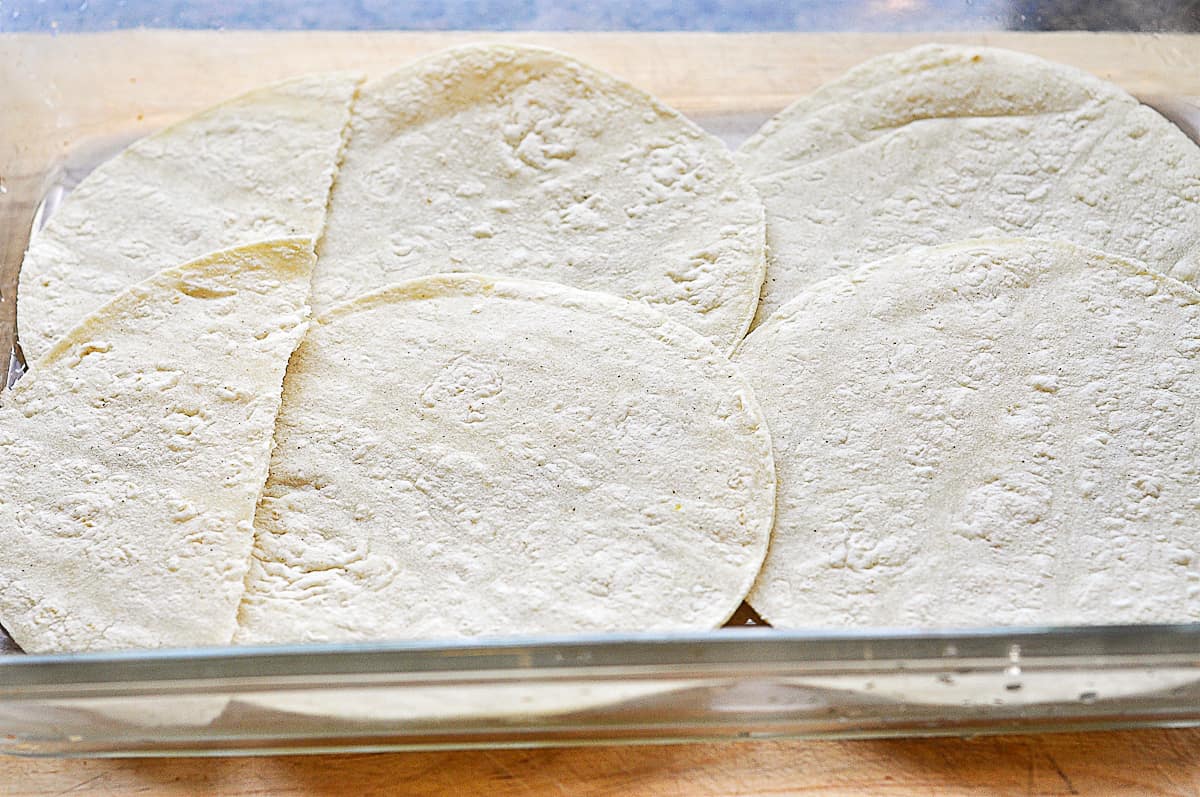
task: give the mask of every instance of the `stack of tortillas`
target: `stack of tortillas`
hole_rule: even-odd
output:
[[[1200,263],[1200,150],[1170,123],[1119,89],[1078,71],[1016,53],[985,48],[928,46],[871,60],[777,115],[742,147],[738,157],[762,195],[768,216],[769,266],[756,326],[734,355],[764,408],[775,446],[779,492],[771,552],[749,600],[768,621],[779,626],[969,626],[1200,621],[1200,313],[1192,281]]]
[[[370,83],[345,74],[300,78],[249,94],[146,138],[95,171],[34,239],[21,273],[18,331],[31,370],[0,406],[0,620],[26,651],[628,630],[707,629],[722,624],[745,597],[775,625],[835,627],[1134,622],[1200,619],[1200,428],[1200,294],[1182,283],[1200,269],[1200,152],[1179,130],[1114,86],[1032,57],[988,49],[927,47],[871,61],[778,115],[734,156],[690,121],[622,82],[549,50],[500,46],[449,50]]]
[[[0,620],[26,651],[202,644],[651,629],[709,629],[724,623],[745,597],[764,559],[773,515],[775,479],[769,438],[751,389],[727,356],[752,321],[765,268],[763,208],[723,144],[646,94],[560,54],[533,48],[473,47],[440,54],[362,87],[354,74],[301,78],[246,95],[143,140],[95,171],[33,242],[21,275],[18,328],[31,370],[0,406]]]

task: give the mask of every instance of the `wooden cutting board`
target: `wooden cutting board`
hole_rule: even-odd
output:
[[[59,795],[190,797],[198,795],[289,797],[404,795],[435,797],[562,795],[573,797],[694,797],[819,795],[823,797],[896,797],[900,795],[1192,795],[1200,793],[1200,731],[1151,731],[911,741],[818,741],[560,749],[212,759],[83,760],[0,759],[0,794],[25,797]]]
[[[420,55],[470,41],[517,41],[556,47],[608,69],[688,113],[732,144],[785,104],[865,58],[925,41],[969,42],[1016,48],[1087,69],[1186,119],[1200,106],[1200,37],[1187,35],[1073,34],[633,34],[301,33],[136,31],[79,36],[0,35],[0,106],[6,109],[1,158],[0,224],[9,223],[0,246],[0,350],[7,351],[5,336],[20,249],[10,221],[40,199],[40,165],[50,158],[64,166],[88,164],[109,148],[213,102],[268,81],[308,71],[353,67],[378,75]],[[176,795],[471,794],[668,795],[1083,794],[1200,794],[1200,730],[1154,730],[1024,737],[898,741],[814,741],[526,751],[493,751],[223,759],[49,760],[0,758],[0,795]]]
[[[1200,34],[1026,33],[864,34],[564,33],[483,33],[180,31],[133,30],[113,33],[64,35],[0,34],[0,95],[5,109],[30,115],[54,111],[62,116],[61,133],[74,129],[90,134],[117,128],[150,130],[178,116],[270,81],[312,71],[354,69],[376,76],[444,47],[480,42],[517,42],[558,48],[623,77],[690,115],[705,117],[745,113],[770,114],[869,57],[931,41],[1010,47],[1085,69],[1140,96],[1200,96]],[[18,140],[28,117],[6,112],[5,138]],[[53,146],[74,143],[69,136],[45,142]]]

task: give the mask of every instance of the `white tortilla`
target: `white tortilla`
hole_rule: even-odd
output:
[[[355,105],[350,138],[334,191],[314,285],[314,312],[395,282],[439,272],[490,271],[531,279],[548,280],[649,302],[727,351],[743,336],[754,313],[764,272],[763,206],[721,142],[654,98],[604,73],[548,49],[475,45],[435,55],[366,85]]]
[[[749,600],[766,620],[781,627],[924,627],[1192,622],[1200,620],[1200,507],[1195,495],[1200,468],[1200,292],[1113,256],[1058,243],[1012,240],[977,242],[914,251],[822,282],[805,291],[748,336],[734,357],[756,389],[773,436],[780,485],[772,547]]]
[[[486,686],[451,684],[435,686],[384,686],[373,688],[279,691],[238,695],[233,704],[303,716],[325,718],[345,722],[375,722],[423,724],[521,719],[556,716],[619,705],[680,691],[683,687],[665,685],[661,682],[630,679],[618,682],[490,684]]]
[[[253,538],[254,508],[266,475],[286,362],[307,327],[307,297],[314,258],[308,238],[265,243],[223,252],[162,272],[122,293],[62,338],[7,395],[0,413],[0,621],[26,653],[223,644],[231,640]]]
[[[929,45],[871,60],[780,113],[741,147],[738,159],[760,193],[767,208],[769,263],[756,325],[806,287],[826,277],[916,246],[941,244],[974,237],[1023,236],[1056,238],[1141,260],[1162,273],[1193,282],[1200,267],[1200,150],[1181,130],[1119,88],[1080,71],[1019,53],[989,48]]]
[[[642,305],[554,284],[469,275],[446,275],[404,283],[340,306],[315,323],[289,368],[269,477],[256,519],[255,548],[236,643],[454,637],[627,630],[706,629],[717,627],[737,609],[764,556],[773,512],[774,476],[768,434],[747,383],[722,354],[697,334]]]
[[[182,263],[220,249],[286,237],[319,237],[352,97],[361,78],[353,73],[332,73],[300,77],[255,90],[175,124],[136,143],[92,172],[33,239],[20,273],[18,308],[18,339],[28,362],[42,356],[59,337],[119,292],[148,277],[168,263]]]

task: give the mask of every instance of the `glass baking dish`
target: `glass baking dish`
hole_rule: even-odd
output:
[[[0,666],[0,751],[36,755],[155,755],[493,747],[792,737],[910,736],[1185,725],[1200,723],[1200,629],[1190,625],[1129,628],[991,630],[941,633],[807,633],[730,628],[704,634],[620,636],[162,651],[68,656],[9,656]]]
[[[521,746],[813,736],[904,736],[1200,724],[1200,625],[1183,626],[812,632],[734,626],[709,633],[175,650],[56,656],[24,656],[0,637],[0,752],[35,755],[160,755]],[[13,344],[15,282],[28,237],[92,168],[130,142],[200,108],[272,80],[311,71],[354,68],[377,76],[427,52],[472,41],[516,41],[560,48],[649,90],[734,146],[790,101],[870,56],[930,41],[982,43],[1018,49],[1079,66],[1124,86],[1196,137],[1200,126],[1200,34],[1050,33],[1003,32],[999,27],[1023,27],[1008,4],[993,2],[941,16],[945,2],[915,21],[902,9],[923,4],[848,4],[791,16],[791,27],[910,32],[840,33],[630,33],[626,32],[456,33],[378,31],[102,30],[139,23],[209,28],[222,20],[112,18],[112,25],[82,25],[73,13],[41,17],[4,20],[0,28],[39,31],[0,34],[0,98],[7,115],[0,141],[0,352],[12,352],[9,383],[22,373],[21,354]],[[752,22],[730,10],[725,29],[754,29]],[[947,33],[912,32],[937,27],[955,29]],[[374,25],[416,24],[387,18]]]

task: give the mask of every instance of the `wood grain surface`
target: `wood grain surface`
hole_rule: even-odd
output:
[[[95,760],[0,759],[0,794],[45,797],[52,795],[269,795],[276,797],[338,795],[417,795],[424,797],[485,794],[494,797],[542,794],[605,797],[682,797],[818,795],[864,797],[868,795],[1193,795],[1200,792],[1200,730],[1158,730],[1108,733],[923,740],[802,741],[564,749],[207,759]]]
[[[23,156],[79,144],[80,138],[118,130],[122,133],[144,131],[263,83],[312,71],[350,69],[377,76],[445,47],[476,42],[516,42],[555,47],[612,72],[689,114],[772,113],[869,57],[931,41],[1011,47],[1085,69],[1138,95],[1200,97],[1200,34],[1053,33],[818,33],[719,34],[709,33],[482,33],[179,31],[137,30],[77,35],[0,34],[0,96],[7,123],[0,139],[9,138]],[[56,121],[48,135],[29,137],[29,128],[48,114]]]
[[[716,131],[755,115],[763,118],[865,58],[925,41],[970,42],[1011,47],[1085,68],[1146,98],[1200,98],[1200,37],[1183,35],[1088,34],[564,34],[298,33],[133,31],[79,36],[0,35],[0,101],[7,112],[0,142],[1,206],[7,224],[40,201],[46,163],[88,162],[100,148],[141,135],[196,109],[268,81],[308,71],[351,68],[377,75],[442,47],[474,41],[518,41],[557,47],[614,72],[694,116]],[[902,741],[811,741],[565,749],[247,758],[112,760],[0,759],[0,795],[394,795],[685,795],[691,797],[714,795],[1088,794],[1187,795],[1200,793],[1200,730],[1151,731]],[[0,283],[0,328],[11,311],[13,271]],[[8,229],[0,250],[5,261],[18,257],[24,244]]]

